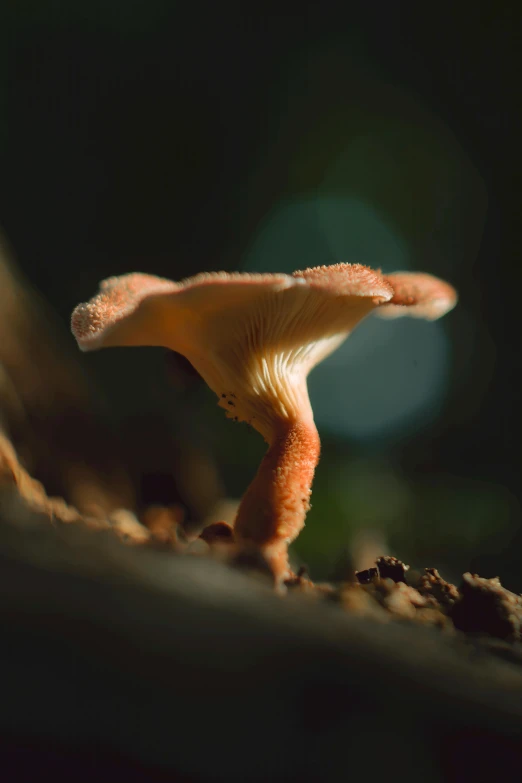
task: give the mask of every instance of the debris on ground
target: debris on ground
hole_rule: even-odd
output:
[[[434,626],[446,631],[461,632],[474,639],[483,638],[488,644],[500,640],[511,648],[519,648],[522,641],[522,597],[504,588],[497,577],[489,579],[465,572],[459,587],[445,580],[436,568],[430,567],[418,572],[394,556],[379,556],[372,567],[354,573],[353,579],[335,583],[314,583],[304,566],[284,582],[282,592],[300,597],[337,602],[347,612],[382,622],[399,621]],[[107,514],[84,516],[60,498],[48,497],[42,484],[31,477],[21,464],[8,438],[0,432],[0,500],[5,508],[13,498],[55,526],[62,524],[78,524],[94,531],[110,531],[127,545],[153,547],[199,557],[217,558],[269,585],[274,578],[269,565],[258,549],[241,546],[235,539],[233,526],[223,521],[212,523],[199,533],[188,535],[183,525],[183,510],[176,506],[169,507],[153,506],[145,510],[140,518],[128,509],[119,509]]]

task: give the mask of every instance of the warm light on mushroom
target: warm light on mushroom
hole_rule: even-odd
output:
[[[392,285],[394,292],[393,298],[386,305],[378,310],[377,314],[382,317],[393,318],[405,315],[428,320],[436,320],[444,315],[455,306],[457,299],[456,291],[451,285],[440,279],[425,273],[401,272],[386,276],[385,280]]]
[[[337,264],[284,274],[204,273],[178,283],[140,273],[104,280],[100,292],[90,303],[79,305],[72,315],[72,329],[82,351],[120,345],[160,345],[184,354],[219,398],[219,403],[233,420],[246,421],[262,434],[270,447],[241,503],[235,523],[236,538],[259,545],[279,580],[289,573],[287,548],[304,526],[320,444],[308,395],[307,377],[311,369],[337,348],[361,320],[374,310],[389,316],[408,314],[430,319],[439,317],[456,305],[455,289],[428,274],[398,273],[387,277],[360,264]]]

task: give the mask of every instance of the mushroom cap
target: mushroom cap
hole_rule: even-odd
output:
[[[385,277],[386,281],[390,283],[394,291],[393,298],[384,304],[376,311],[379,316],[385,318],[394,318],[406,316],[431,320],[435,320],[443,316],[454,308],[457,302],[457,294],[454,288],[448,283],[427,273],[407,272],[397,272]]]
[[[305,379],[314,366],[337,348],[358,323],[373,310],[382,308],[398,298],[396,309],[410,309],[402,305],[411,304],[418,308],[418,317],[435,317],[427,305],[430,293],[403,296],[405,273],[387,277],[363,265],[341,263],[297,271],[292,274],[203,273],[177,283],[165,279],[139,273],[110,278],[101,283],[99,294],[89,302],[78,306],[72,314],[72,330],[82,351],[117,345],[160,345],[184,354],[220,399],[220,405],[235,419],[248,421],[270,441],[276,419],[296,420],[312,416]],[[422,279],[437,280],[427,274]]]
[[[130,345],[163,345],[172,349],[172,341],[179,342],[182,333],[192,326],[196,320],[210,320],[215,312],[220,313],[237,304],[245,306],[254,298],[267,291],[277,291],[288,286],[291,279],[288,275],[271,275],[216,272],[218,273],[202,273],[179,282],[140,273],[132,273],[117,277],[111,277],[101,282],[99,293],[88,302],[78,305],[73,312],[71,319],[71,328],[81,350],[86,352],[106,347]]]
[[[88,302],[78,305],[74,310],[71,317],[71,329],[81,350],[86,352],[113,345],[126,345],[125,339],[132,340],[128,344],[139,345],[139,318],[137,312],[141,303],[149,297],[177,291],[179,287],[177,283],[155,276],[139,273],[132,273],[118,277],[114,276],[104,280],[99,285],[99,293]],[[133,327],[130,331],[125,325],[130,318],[133,322]],[[110,336],[116,332],[116,341],[112,341]]]
[[[316,292],[316,304],[327,298],[343,298],[346,308],[344,321],[354,315],[352,310],[366,307],[365,299],[370,299],[372,307],[380,302],[389,300],[393,294],[391,286],[385,283],[381,274],[359,264],[337,264],[294,272],[291,276],[286,274],[202,273],[179,282],[140,273],[134,273],[106,279],[100,283],[100,291],[91,301],[76,306],[71,319],[72,330],[82,352],[117,345],[165,345],[173,349],[172,341],[179,341],[180,337],[173,328],[177,314],[183,314],[185,320],[192,313],[190,320],[211,321],[217,313],[219,319],[233,311],[237,316],[242,311],[242,318],[247,320],[251,303],[267,304],[267,297],[282,310],[289,309],[290,300],[296,300],[295,291],[284,298],[277,295],[286,290],[300,288]],[[302,289],[296,296],[302,302],[305,297]],[[171,323],[160,323],[166,316]],[[184,331],[179,322],[177,331]],[[156,334],[159,330],[160,336],[159,343]],[[161,326],[167,327],[161,334]]]

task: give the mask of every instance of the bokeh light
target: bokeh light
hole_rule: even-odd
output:
[[[435,416],[447,390],[449,358],[449,346],[442,324],[400,319],[389,323],[370,316],[337,351],[314,370],[310,379],[310,393],[318,425],[342,437],[384,441],[385,437],[417,427]],[[356,261],[381,266],[388,272],[409,268],[408,247],[371,205],[354,197],[318,197],[280,204],[263,223],[245,261],[245,269],[262,272],[292,271],[296,268],[340,261]]]

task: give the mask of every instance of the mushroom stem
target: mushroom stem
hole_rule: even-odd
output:
[[[304,526],[306,514],[310,507],[311,487],[320,452],[320,439],[312,417],[306,420],[280,421],[275,429],[269,448],[262,461],[257,473],[242,500],[235,523],[235,532],[238,540],[258,545],[271,566],[277,581],[281,581],[291,575],[288,560],[288,546],[298,535]]]

